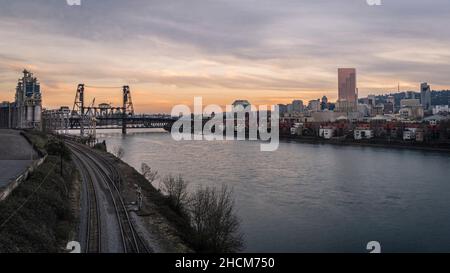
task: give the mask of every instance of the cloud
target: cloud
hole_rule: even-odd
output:
[[[332,98],[336,96],[336,68],[343,66],[357,67],[360,93],[382,92],[399,82],[415,87],[419,81],[427,81],[438,87],[449,87],[450,28],[442,27],[449,24],[450,1],[444,0],[411,0],[383,1],[383,7],[369,7],[364,0],[170,0],[82,0],[82,7],[70,7],[62,0],[0,0],[0,80],[0,99],[10,97],[19,73],[22,67],[29,67],[38,75],[48,94],[61,99],[70,98],[77,83],[83,82],[101,85],[133,84],[140,90],[151,90],[155,101],[178,101],[200,93],[215,98],[218,89],[228,99],[246,96],[256,101],[283,99],[290,96],[308,99],[325,94]],[[143,96],[149,92],[141,91],[135,101],[146,100]],[[68,104],[71,102],[53,100],[53,104]],[[152,104],[146,102],[144,109]]]

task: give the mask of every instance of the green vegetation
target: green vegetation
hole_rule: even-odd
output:
[[[71,208],[70,197],[76,177],[76,170],[70,162],[70,158],[65,154],[68,150],[62,142],[37,132],[25,132],[28,139],[39,149],[47,148],[48,156],[44,163],[39,167],[4,201],[0,205],[0,252],[14,253],[19,252],[31,253],[62,252],[66,244],[74,235],[74,229],[77,220]],[[65,162],[61,175],[59,171],[61,156]]]

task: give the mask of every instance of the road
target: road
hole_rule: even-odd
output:
[[[11,180],[15,178],[22,172],[32,163],[32,159],[37,159],[38,157],[34,150],[32,148],[30,144],[21,136],[19,131],[6,129],[1,129],[0,132],[0,188],[8,185]]]
[[[126,206],[120,193],[119,186],[122,179],[112,163],[106,158],[96,151],[84,145],[69,141],[66,142],[72,152],[74,161],[80,173],[83,183],[79,237],[80,243],[83,251],[89,253],[147,253],[152,251],[137,233],[133,222],[130,217]]]

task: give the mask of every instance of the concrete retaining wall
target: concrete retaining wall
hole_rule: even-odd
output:
[[[24,181],[27,179],[30,174],[44,162],[47,156],[44,156],[44,157],[34,161],[33,162],[29,167],[20,174],[4,188],[0,189],[0,202],[1,202],[7,198],[13,191],[16,188]]]

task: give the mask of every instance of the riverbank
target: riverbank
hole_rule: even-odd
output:
[[[383,148],[394,149],[413,150],[426,151],[446,153],[450,153],[450,146],[439,145],[430,145],[428,146],[423,144],[410,142],[411,143],[404,143],[391,141],[391,142],[384,141],[378,140],[363,140],[359,141],[342,139],[332,139],[328,140],[320,138],[308,138],[293,136],[288,136],[284,135],[280,136],[280,140],[289,141],[308,144],[328,144],[340,146],[355,146],[366,147]]]
[[[41,165],[34,170],[25,181],[18,186],[0,205],[0,252],[5,253],[53,253],[64,252],[67,242],[75,240],[77,232],[76,228],[79,217],[79,181],[76,170],[70,160],[64,160],[62,166],[62,173],[60,167],[60,157],[49,154]],[[26,137],[39,152],[45,151],[45,147],[48,142],[48,136],[37,132],[30,131],[23,133]]]

